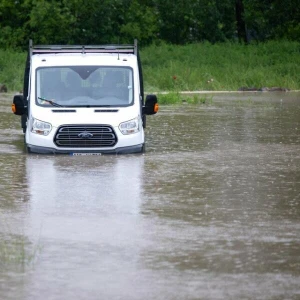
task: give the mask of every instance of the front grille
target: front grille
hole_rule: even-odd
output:
[[[69,125],[59,127],[54,138],[54,143],[59,147],[85,148],[91,148],[110,147],[114,146],[117,142],[117,137],[114,131],[110,126],[104,125]]]

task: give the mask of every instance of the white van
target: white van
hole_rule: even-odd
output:
[[[116,153],[134,153],[143,152],[145,148],[144,129],[147,115],[155,114],[158,110],[157,97],[153,95],[148,95],[144,103],[143,81],[141,64],[136,39],[133,45],[70,46],[54,45],[33,46],[30,40],[29,52],[25,69],[23,95],[14,95],[12,110],[17,115],[21,115],[21,122],[28,152],[39,153],[61,153],[77,155],[87,153],[93,154]]]

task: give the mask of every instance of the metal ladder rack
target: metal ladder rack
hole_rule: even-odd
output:
[[[81,54],[90,53],[104,53],[129,54],[133,54],[138,56],[137,40],[135,39],[133,45],[119,45],[115,44],[101,45],[34,45],[32,40],[29,41],[29,49],[30,57],[35,54],[56,53],[83,53]]]

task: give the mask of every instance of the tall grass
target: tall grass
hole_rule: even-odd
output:
[[[6,235],[0,234],[0,270],[9,269],[13,268],[24,271],[24,269],[32,265],[36,259],[41,246],[33,246],[27,238],[23,235],[16,235],[10,234]]]
[[[34,240],[34,242],[27,237],[23,231],[23,230],[16,227],[16,224],[11,224],[9,217],[6,216],[4,211],[0,208],[0,270],[0,274],[2,270],[14,270],[25,271],[25,269],[31,267],[35,262],[41,249],[40,238]]]
[[[299,89],[300,85],[300,42],[276,41],[270,41],[270,42],[258,44],[242,45],[234,43],[222,43],[217,44],[201,43],[182,46],[164,45],[157,46],[153,45],[143,50],[141,55],[144,68],[145,86],[145,90],[150,91],[207,90],[237,90],[241,87],[283,87],[291,89]]]
[[[8,88],[9,91],[18,91],[22,90],[23,86],[23,79],[24,71],[26,56],[27,54],[23,52],[17,52],[10,50],[4,50],[0,49],[0,84],[5,84]]]
[[[270,41],[265,43],[245,45],[234,43],[220,43],[216,44],[202,43],[177,46],[164,44],[157,46],[155,45],[142,49],[141,54],[145,83],[145,88],[147,92],[171,91],[176,92],[190,90],[236,90],[242,87],[282,87],[292,89],[300,89],[300,42]],[[0,49],[0,83],[5,83],[10,91],[17,91],[22,89],[23,76],[26,53],[22,53]]]
[[[160,104],[207,104],[209,105],[213,103],[213,96],[210,96],[198,94],[183,94],[176,92],[170,92],[166,93],[158,93],[159,103]]]

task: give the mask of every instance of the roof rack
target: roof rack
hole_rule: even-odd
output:
[[[114,44],[104,45],[33,45],[33,41],[29,39],[29,49],[30,57],[35,54],[54,53],[83,53],[81,54],[90,53],[114,53],[121,54],[119,53],[133,54],[137,56],[138,54],[137,40],[135,39],[133,45],[118,45]]]

